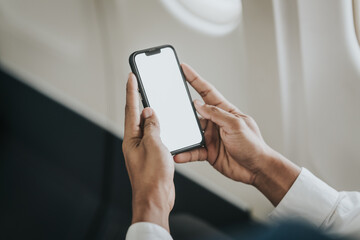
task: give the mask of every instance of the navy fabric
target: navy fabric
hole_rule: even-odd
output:
[[[122,141],[111,133],[40,93],[13,77],[0,70],[0,239],[124,239],[131,220],[131,188],[126,171],[121,147]],[[230,224],[245,226],[250,222],[248,213],[240,210],[232,205],[181,175],[175,174],[176,195],[177,197],[173,214],[186,213],[202,219],[224,232]],[[178,225],[171,228],[176,229]]]

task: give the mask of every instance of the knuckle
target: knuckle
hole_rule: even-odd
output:
[[[245,123],[243,119],[241,118],[234,118],[233,120],[233,124],[234,128],[238,129],[242,129],[243,128]]]
[[[251,116],[247,115],[243,115],[242,118],[242,120],[243,118],[245,122],[249,124],[251,124],[255,122],[255,121]]]
[[[158,127],[158,123],[155,121],[153,120],[149,120],[145,122],[145,128],[157,128]]]
[[[238,113],[239,111],[236,107],[232,106],[231,106],[229,110],[228,111],[228,112],[236,115],[237,111]]]
[[[215,106],[209,105],[209,107],[208,107],[212,113],[218,113],[219,111],[219,109]]]
[[[249,120],[251,117],[247,115],[243,114],[240,116],[245,120]]]
[[[199,81],[200,79],[201,78],[197,75],[196,74],[195,78],[191,79],[193,80],[188,80],[190,84],[193,84]]]
[[[235,114],[235,116],[238,120],[239,124],[241,124],[241,126],[242,126],[255,123],[255,121],[251,116],[243,114]]]
[[[212,90],[210,87],[209,89],[203,90],[205,91],[200,91],[199,93],[202,98],[206,98]]]

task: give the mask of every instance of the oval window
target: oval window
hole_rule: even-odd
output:
[[[353,0],[353,6],[355,29],[358,41],[359,41],[359,45],[360,43],[360,0]]]
[[[179,20],[189,26],[203,33],[214,35],[224,35],[233,31],[239,24],[242,7],[240,0],[162,0],[163,5]]]

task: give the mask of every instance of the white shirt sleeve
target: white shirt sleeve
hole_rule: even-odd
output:
[[[137,222],[139,223],[132,224],[127,231],[126,240],[172,240],[172,238],[170,234],[167,230],[160,226],[156,224],[148,222]]]
[[[303,167],[300,174],[290,189],[275,209],[270,215],[270,219],[278,220],[288,218],[303,220],[330,233],[340,235],[350,236],[360,238],[360,192],[339,192],[334,189],[318,178],[306,169]]]

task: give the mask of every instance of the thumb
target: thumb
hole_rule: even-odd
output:
[[[144,120],[144,124],[143,135],[145,136],[150,135],[155,136],[159,136],[160,134],[160,127],[159,122],[155,113],[150,107],[148,107],[144,109],[142,113],[142,117]]]
[[[204,118],[209,120],[213,122],[222,128],[226,131],[231,131],[235,129],[239,126],[239,119],[230,113],[218,107],[212,105],[204,104],[200,101],[195,99],[194,104],[196,109],[200,115]]]

